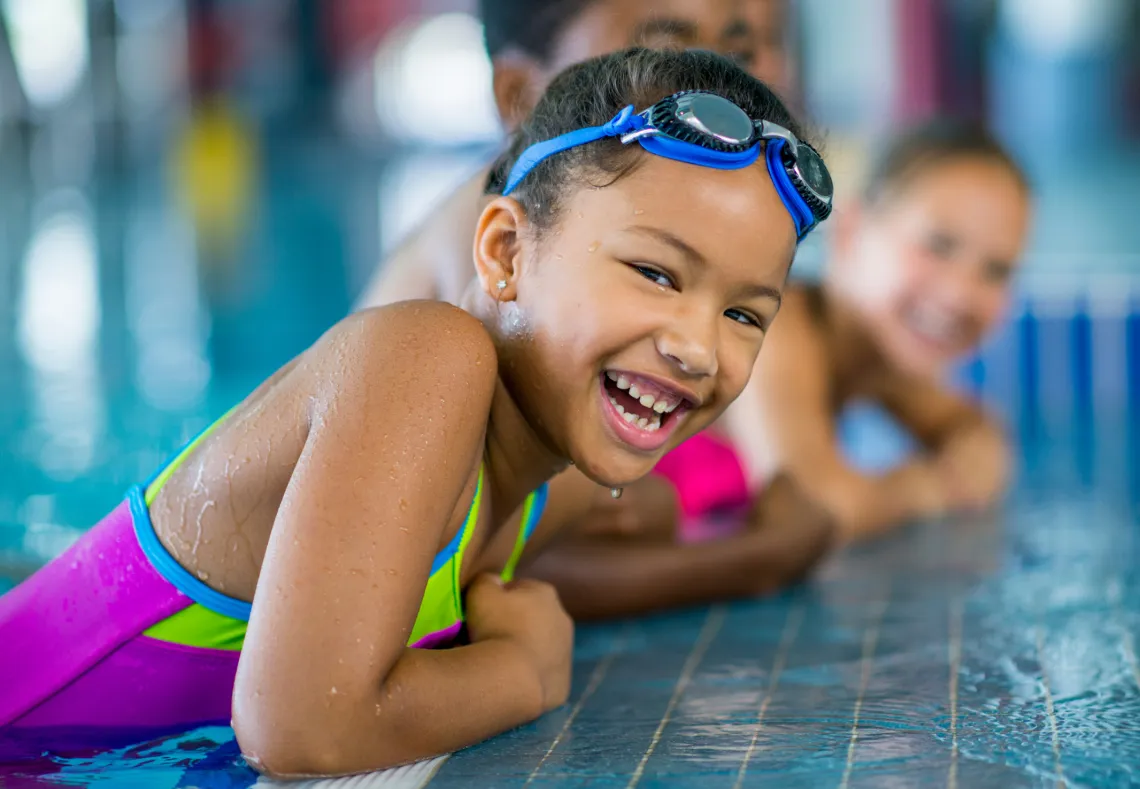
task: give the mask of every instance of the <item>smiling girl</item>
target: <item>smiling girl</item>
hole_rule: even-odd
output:
[[[521,556],[547,541],[563,519],[543,518],[547,480],[571,464],[594,483],[617,489],[647,474],[666,451],[713,422],[744,387],[778,306],[796,243],[829,212],[826,171],[795,121],[771,91],[726,59],[707,52],[662,52],[634,49],[587,61],[556,78],[493,171],[492,195],[475,228],[473,254],[478,283],[463,311],[441,303],[409,302],[359,313],[343,320],[192,442],[67,552],[0,600],[0,674],[9,685],[0,701],[0,722],[25,729],[54,726],[182,727],[231,719],[246,759],[270,775],[335,774],[376,769],[454,750],[530,720],[566,700],[573,630],[552,588],[538,581],[509,582]],[[570,513],[582,502],[557,502],[550,509]],[[619,385],[623,379],[640,387],[637,399]]]

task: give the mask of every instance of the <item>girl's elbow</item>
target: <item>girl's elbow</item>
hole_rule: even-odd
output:
[[[232,726],[243,757],[251,767],[270,778],[280,779],[326,774],[331,766],[328,744],[320,741],[320,727],[305,724],[283,710],[270,711],[255,702],[243,703],[235,697]]]
[[[359,751],[351,749],[349,737],[331,737],[314,732],[304,736],[286,736],[271,730],[261,736],[237,735],[242,755],[249,765],[266,777],[279,780],[340,776],[395,767],[414,761],[413,755],[403,756],[388,749],[368,749],[367,760],[360,760]],[[368,739],[382,742],[385,738],[370,730]]]
[[[255,703],[243,704],[235,698],[232,724],[243,758],[258,772],[272,779],[292,779],[304,777],[327,777],[368,770],[384,769],[404,762],[398,756],[379,749],[369,750],[368,764],[358,764],[352,749],[353,735],[360,736],[361,732],[349,730],[349,723],[355,716],[346,713],[337,721],[307,714],[302,710],[270,710]],[[384,737],[382,730],[386,723],[382,718],[369,723],[368,738],[376,742],[392,742],[394,738]]]

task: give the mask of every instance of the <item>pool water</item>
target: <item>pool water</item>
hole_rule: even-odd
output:
[[[559,787],[910,786],[1010,787],[1033,786],[1113,787],[1140,784],[1140,666],[1135,635],[1140,629],[1140,538],[1138,530],[1140,443],[1117,442],[1117,454],[1082,451],[1080,443],[1096,439],[1076,433],[1052,439],[1045,457],[1025,457],[1021,479],[1004,512],[972,520],[923,524],[833,558],[810,583],[770,600],[741,602],[581,628],[576,647],[571,702],[541,720],[451,757],[437,770],[430,787]],[[25,758],[0,757],[0,786],[247,787],[258,777],[241,759],[229,728],[209,727],[111,750],[29,758],[27,743],[20,744]],[[1124,418],[1109,433],[1140,436],[1134,421]]]

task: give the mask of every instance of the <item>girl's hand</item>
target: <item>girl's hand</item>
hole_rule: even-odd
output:
[[[573,641],[573,622],[564,609],[553,586],[537,580],[523,579],[504,584],[495,574],[483,574],[472,583],[466,592],[467,626],[472,643],[495,639],[511,642],[521,648],[530,660],[542,691],[542,712],[550,711],[564,703],[569,695]]]
[[[945,480],[951,506],[957,509],[976,511],[985,509],[995,504],[1005,490],[1009,473],[1009,455],[1003,439],[997,431],[986,429],[975,429],[953,437],[938,451],[937,462],[941,474]]]
[[[661,477],[650,475],[624,488],[622,498],[614,499],[609,489],[598,487],[594,497],[594,504],[575,529],[578,534],[593,537],[672,540],[675,536],[679,513],[677,497],[672,485]]]
[[[934,519],[944,517],[953,507],[950,489],[946,476],[938,463],[924,457],[918,457],[897,468],[888,475],[887,479],[900,486],[905,493],[905,498],[909,504],[910,517],[921,519]]]
[[[775,529],[787,530],[810,543],[817,542],[829,546],[837,535],[838,526],[835,517],[818,501],[809,495],[799,483],[788,473],[778,473],[754,499],[746,522],[749,530],[760,531]]]

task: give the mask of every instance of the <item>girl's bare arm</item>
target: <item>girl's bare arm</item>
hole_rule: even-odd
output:
[[[556,587],[565,607],[576,620],[636,615],[668,608],[770,593],[803,577],[827,551],[835,529],[829,513],[809,499],[790,478],[780,476],[758,499],[743,530],[726,538],[695,544],[682,544],[673,537],[676,523],[647,523],[645,529],[606,536],[590,531],[589,514],[576,519],[574,532],[562,536],[527,562],[524,574],[547,581]],[[564,476],[551,486],[552,501],[560,493],[568,493]],[[584,484],[575,496],[580,500],[590,493]]]
[[[261,770],[276,775],[351,773],[391,766],[468,745],[537,716],[542,710],[543,691],[529,653],[511,638],[491,638],[464,648],[440,651],[412,650],[405,645],[418,611],[434,554],[442,543],[445,529],[462,517],[472,491],[496,375],[495,351],[483,328],[470,316],[443,304],[419,302],[359,314],[343,321],[307,353],[292,373],[309,396],[310,432],[276,519],[260,575],[235,687],[233,724],[244,753]]]
[[[829,389],[830,365],[823,340],[804,304],[798,299],[788,298],[766,341],[747,389],[728,414],[726,424],[732,440],[745,459],[745,467],[764,477],[781,469],[791,474],[810,496],[827,506],[837,518],[842,536],[854,538],[879,532],[906,520],[940,514],[946,506],[947,486],[936,464],[924,457],[915,457],[883,475],[867,475],[852,467],[844,458],[835,431],[835,417]]]
[[[486,171],[482,170],[446,199],[374,272],[357,302],[358,309],[387,305],[407,300],[424,299],[442,300],[456,305],[475,274],[472,261],[471,239],[482,207],[481,202]]]

